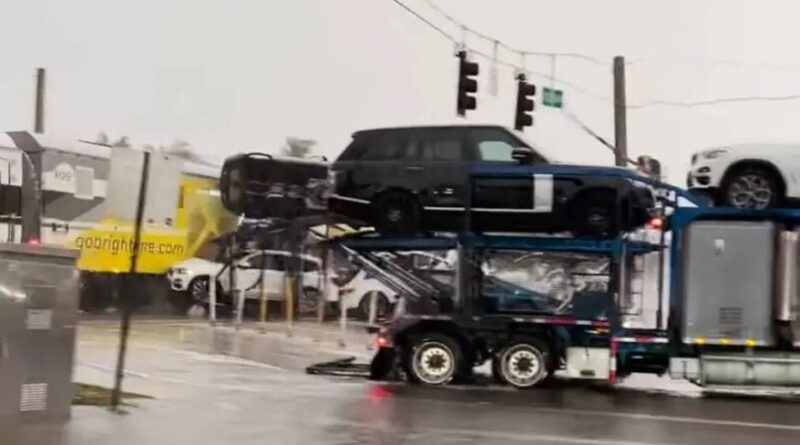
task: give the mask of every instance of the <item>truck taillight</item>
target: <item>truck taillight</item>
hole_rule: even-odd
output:
[[[380,349],[381,348],[388,348],[392,347],[392,342],[390,338],[386,335],[386,333],[381,332],[376,335],[375,340],[375,346]]]
[[[653,217],[647,224],[648,228],[659,230],[662,230],[665,226],[665,222],[663,218],[661,217]]]

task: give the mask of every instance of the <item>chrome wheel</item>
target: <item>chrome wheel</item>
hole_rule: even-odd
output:
[[[446,383],[453,377],[456,367],[456,359],[454,354],[450,347],[443,343],[436,341],[427,341],[418,347],[414,353],[412,364],[414,373],[421,382],[431,385],[441,385]]]
[[[752,173],[754,174],[747,174],[734,178],[728,187],[727,192],[727,199],[730,205],[737,208],[762,209],[769,207],[774,198],[774,194],[773,185],[770,179],[760,174]]]
[[[190,287],[189,291],[191,296],[194,301],[204,301],[208,299],[209,289],[209,283],[207,278],[201,278],[203,277],[194,279],[190,284]]]

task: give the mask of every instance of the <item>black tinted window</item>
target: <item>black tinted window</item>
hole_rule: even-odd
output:
[[[271,265],[270,270],[279,271],[286,271],[288,267],[289,263],[289,259],[282,255],[272,255],[270,263]]]
[[[315,262],[307,261],[303,261],[303,271],[306,272],[314,272],[318,271],[318,266]]]
[[[363,140],[357,138],[352,141],[340,156],[338,160],[353,160],[358,159],[362,157],[366,147]]]
[[[398,138],[391,135],[385,135],[382,137],[376,137],[370,138],[370,144],[362,157],[365,160],[386,160],[399,159],[404,157],[405,149],[404,145]]]
[[[4,185],[0,185],[0,215],[6,216],[13,215],[21,215],[21,187],[16,187]]]
[[[239,262],[239,267],[245,269],[253,269],[276,270],[280,271],[285,270],[285,260],[282,256],[269,253],[263,253],[261,254],[254,255],[247,259]]]
[[[340,158],[342,160],[394,160],[406,158],[410,149],[408,142],[402,135],[389,132],[385,134],[363,134],[358,136],[345,151]]]
[[[415,156],[424,161],[458,161],[464,159],[464,156],[460,132],[455,131],[443,130],[436,130],[424,131],[415,132],[413,136]]]
[[[458,141],[444,140],[438,141],[427,141],[423,144],[422,151],[422,158],[425,160],[431,160],[454,161],[462,159],[462,154],[461,145]]]

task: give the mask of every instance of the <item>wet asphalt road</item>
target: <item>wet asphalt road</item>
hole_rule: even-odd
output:
[[[800,403],[763,400],[716,399],[669,395],[637,391],[610,391],[575,385],[523,392],[497,387],[467,387],[427,388],[302,374],[304,365],[341,355],[333,335],[314,343],[312,334],[297,332],[289,340],[282,333],[252,334],[173,325],[154,324],[137,327],[132,338],[126,389],[156,397],[138,402],[123,416],[92,407],[74,408],[73,420],[64,428],[28,430],[20,444],[194,444],[420,444],[682,444],[800,444]],[[96,324],[81,326],[76,381],[110,385],[116,335],[112,325]],[[353,334],[347,338],[348,351],[367,358],[363,337]],[[222,351],[259,359],[261,363],[215,354]]]

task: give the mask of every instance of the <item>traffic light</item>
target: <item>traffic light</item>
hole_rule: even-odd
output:
[[[479,66],[477,63],[468,61],[466,51],[462,50],[456,54],[459,60],[459,72],[457,102],[457,115],[464,117],[467,110],[472,110],[476,109],[477,102],[474,93],[476,93],[478,88],[478,84],[475,78],[479,72]]]
[[[526,83],[526,76],[522,74],[517,75],[518,85],[518,92],[517,97],[514,128],[521,131],[524,127],[533,125],[533,120],[532,113],[535,107],[533,98],[536,93],[536,89],[535,85]]]

